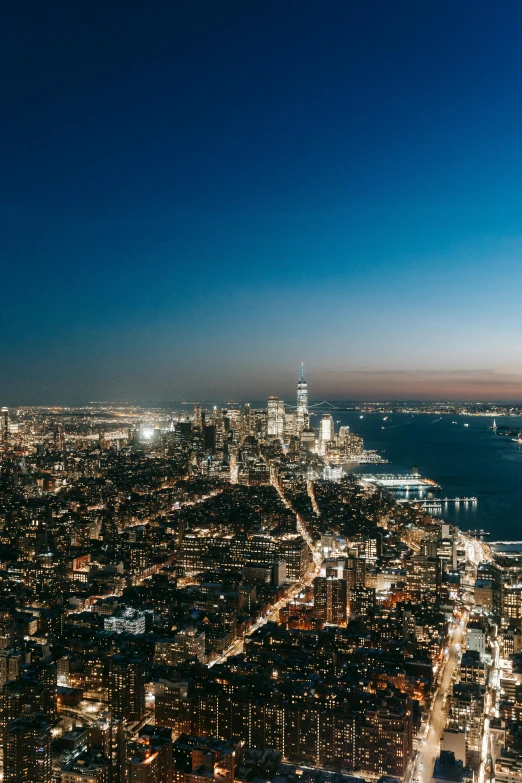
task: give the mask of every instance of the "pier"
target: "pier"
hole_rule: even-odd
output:
[[[424,506],[438,506],[447,503],[477,503],[478,501],[477,497],[468,497],[446,498],[437,498],[430,499],[400,499],[396,501],[399,503],[412,503]]]
[[[418,472],[413,472],[408,474],[356,474],[358,479],[363,482],[394,491],[422,490],[429,491],[436,491],[442,489],[439,485],[430,479],[422,478]]]

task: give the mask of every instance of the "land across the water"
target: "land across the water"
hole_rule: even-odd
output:
[[[441,487],[441,492],[433,492],[433,497],[477,497],[477,503],[450,503],[442,505],[442,510],[436,514],[459,526],[462,530],[483,529],[489,532],[491,540],[522,540],[522,447],[512,439],[499,435],[498,430],[504,426],[514,431],[522,428],[522,417],[496,417],[497,430],[493,430],[493,419],[486,416],[449,414],[445,415],[422,413],[366,413],[359,411],[331,411],[337,429],[342,425],[348,425],[356,433],[363,437],[366,448],[375,449],[390,462],[385,465],[354,465],[351,470],[364,474],[410,472],[415,465],[422,476],[431,479]],[[323,410],[312,416],[312,426],[317,426]],[[408,496],[403,493],[396,497],[417,497],[413,492]]]
[[[442,488],[433,494],[433,498],[478,498],[476,503],[443,503],[441,511],[426,509],[435,516],[440,516],[457,525],[463,530],[485,530],[490,534],[487,540],[522,541],[522,444],[516,442],[522,429],[522,406],[516,403],[406,402],[373,403],[348,401],[322,403],[312,399],[310,406],[312,427],[318,427],[321,416],[327,412],[333,416],[337,432],[341,425],[347,425],[364,439],[365,448],[377,450],[389,463],[382,465],[365,464],[349,466],[349,470],[360,473],[391,473],[410,472],[415,465],[422,476],[432,480]],[[190,404],[164,403],[169,408],[193,410]],[[267,406],[265,401],[251,402],[253,408]],[[397,494],[397,498],[414,498],[415,494]],[[242,403],[226,401],[230,407],[240,407]]]

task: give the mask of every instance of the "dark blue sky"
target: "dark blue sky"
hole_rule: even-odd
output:
[[[522,4],[515,2],[299,2],[82,0],[55,2],[4,0],[1,19],[0,236],[2,306],[0,312],[0,404],[63,403],[97,399],[261,398],[268,394],[293,395],[299,363],[305,360],[312,396],[336,398],[387,397],[518,398],[522,393],[522,62],[520,54]]]

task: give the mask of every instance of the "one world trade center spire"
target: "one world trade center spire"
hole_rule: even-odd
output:
[[[297,385],[297,400],[296,423],[297,432],[299,432],[307,425],[308,411],[308,393],[307,384],[304,378],[304,363],[301,366],[301,376]]]

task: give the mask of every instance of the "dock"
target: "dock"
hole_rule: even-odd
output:
[[[382,474],[378,475],[372,474],[358,474],[358,478],[363,482],[372,484],[376,486],[394,491],[406,491],[415,490],[436,491],[442,489],[438,484],[430,479],[422,478],[418,472],[414,472],[407,474]]]
[[[431,507],[451,503],[459,504],[462,503],[477,503],[478,501],[477,497],[468,497],[446,498],[437,498],[431,499],[398,499],[397,503],[407,503]]]

